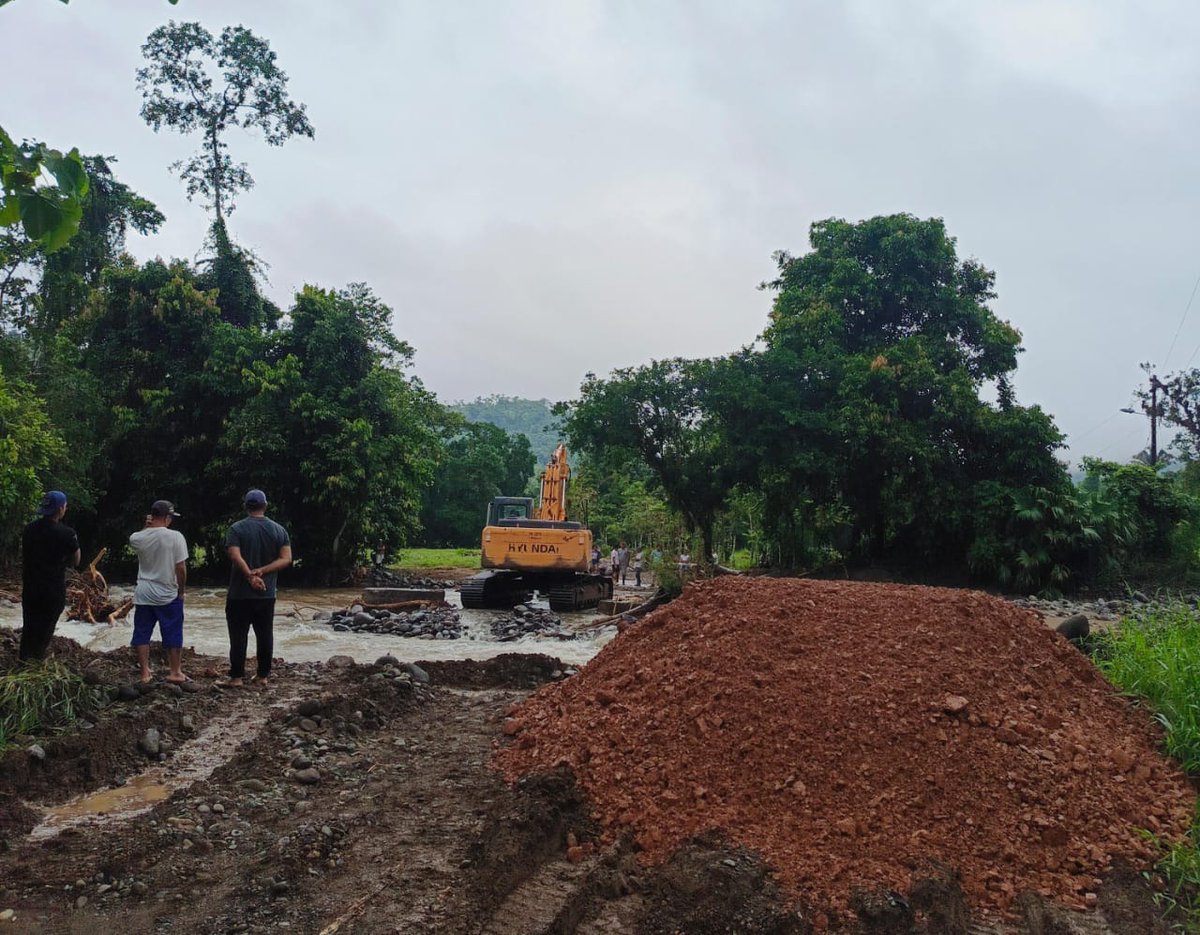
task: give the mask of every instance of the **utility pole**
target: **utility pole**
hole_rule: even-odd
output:
[[[1150,467],[1155,468],[1157,464],[1157,442],[1156,437],[1157,415],[1157,392],[1161,385],[1156,375],[1150,374],[1151,397],[1150,418]]]

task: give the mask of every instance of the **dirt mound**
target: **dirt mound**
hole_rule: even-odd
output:
[[[621,634],[572,680],[542,688],[504,726],[515,742],[497,753],[496,762],[508,779],[569,765],[611,839],[632,832],[647,862],[661,863],[688,840],[712,829],[764,856],[787,891],[835,919],[844,915],[860,890],[907,892],[931,864],[959,873],[967,900],[977,909],[1011,911],[1017,895],[1029,890],[1078,909],[1095,904],[1103,877],[1116,860],[1143,867],[1154,855],[1139,827],[1178,840],[1189,826],[1195,798],[1179,768],[1156,751],[1157,738],[1149,717],[1130,707],[1084,658],[1028,611],[983,593],[885,584],[724,578],[689,586],[682,597]]]

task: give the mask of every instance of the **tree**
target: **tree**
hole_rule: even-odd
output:
[[[11,568],[16,555],[18,535],[26,519],[32,517],[32,510],[49,479],[51,464],[63,454],[63,442],[48,420],[43,406],[31,386],[8,379],[0,369],[0,568]]]
[[[811,252],[799,257],[778,253],[779,277],[765,286],[776,293],[762,354],[749,356],[739,406],[723,419],[743,462],[757,466],[757,485],[767,497],[766,517],[789,516],[788,504],[806,504],[797,521],[813,523],[821,506],[844,518],[840,549],[854,560],[928,564],[960,562],[975,532],[971,520],[973,490],[987,479],[1015,489],[1035,484],[1062,489],[1067,477],[1052,455],[1062,439],[1044,414],[1016,406],[1005,378],[1015,368],[1021,335],[989,310],[994,275],[975,260],[961,260],[941,221],[894,214],[853,224],[835,219],[812,225]],[[1020,465],[984,456],[1010,427],[1036,441],[1022,448],[1028,459]],[[980,399],[985,382],[996,381],[1002,388],[997,407]]]
[[[511,435],[495,425],[479,422],[469,422],[459,418],[447,419],[444,459],[434,478],[433,483],[424,493],[421,520],[423,531],[422,541],[429,547],[477,547],[486,514],[486,505],[496,496],[517,496],[522,494],[535,468],[535,458],[528,440],[523,434]]]
[[[712,553],[714,519],[728,494],[737,470],[726,448],[720,422],[712,416],[711,399],[728,368],[721,361],[675,359],[619,370],[603,381],[590,373],[585,377],[578,400],[557,410],[565,419],[565,427],[574,445],[597,459],[626,457],[646,464],[670,506],[683,516],[689,529],[701,535],[705,557]]]
[[[249,486],[261,486],[271,495],[275,511],[289,526],[308,579],[329,584],[337,571],[352,567],[361,549],[381,539],[400,545],[419,528],[421,491],[431,483],[440,455],[438,428],[444,411],[416,379],[404,375],[414,351],[390,331],[391,310],[362,283],[335,292],[305,286],[289,313],[290,325],[271,338],[267,352],[243,366],[246,401],[231,414],[210,473],[221,478],[232,498]]]
[[[189,200],[200,195],[213,210],[216,222],[223,223],[227,214],[234,209],[236,192],[250,190],[254,183],[245,163],[234,163],[228,152],[225,133],[233,127],[258,128],[269,145],[280,146],[293,135],[315,136],[302,104],[292,103],[287,92],[287,75],[279,68],[267,42],[243,27],[226,27],[217,38],[196,22],[171,23],[152,31],[141,49],[149,64],[137,71],[137,85],[143,95],[142,118],[157,131],[165,126],[185,134],[198,132],[204,137],[201,152],[172,166],[186,183]]]

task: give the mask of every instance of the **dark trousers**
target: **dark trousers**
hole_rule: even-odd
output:
[[[225,609],[230,643],[230,678],[243,678],[245,674],[245,664],[249,631],[253,629],[256,642],[257,676],[264,679],[270,675],[273,651],[273,622],[275,599],[240,598],[227,600]]]
[[[22,610],[23,625],[20,637],[19,652],[19,660],[44,659],[48,650],[58,620],[65,606],[65,593],[40,594],[31,589],[23,589]]]

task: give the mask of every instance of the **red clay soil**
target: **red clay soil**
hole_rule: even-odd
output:
[[[821,581],[722,578],[689,586],[682,597],[622,633],[574,678],[534,694],[504,726],[514,742],[498,751],[495,762],[509,780],[569,764],[611,841],[629,831],[649,864],[663,861],[683,842],[711,828],[764,855],[788,893],[839,918],[857,888],[891,888],[904,893],[932,861],[960,872],[967,899],[982,912],[1008,911],[1017,895],[1029,889],[1077,909],[1094,904],[1101,878],[1118,858],[1145,867],[1155,855],[1140,827],[1177,841],[1189,827],[1196,797],[1178,766],[1157,752],[1159,738],[1149,717],[1124,700],[1085,658],[1029,611],[980,592],[896,585]]]

